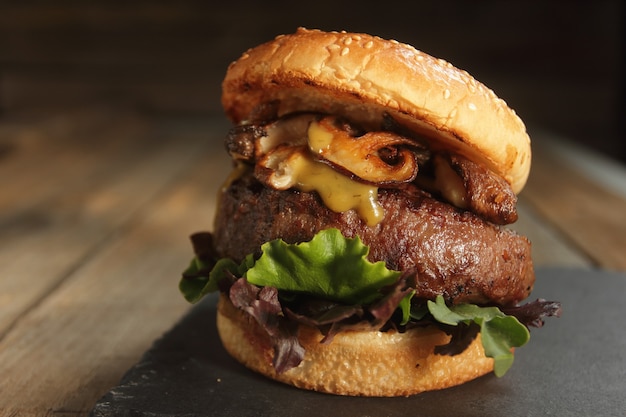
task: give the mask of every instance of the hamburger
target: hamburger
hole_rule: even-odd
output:
[[[542,300],[521,304],[531,293],[535,279],[529,240],[506,226],[517,220],[516,200],[528,177],[531,160],[530,140],[521,118],[490,90],[464,71],[405,44],[361,33],[327,32],[302,28],[249,50],[229,66],[222,85],[222,105],[233,125],[224,142],[234,165],[220,192],[212,231],[191,235],[195,256],[178,285],[186,299],[194,304],[208,293],[218,292],[217,325],[221,342],[230,355],[245,366],[272,379],[305,389],[350,396],[405,396],[458,385],[492,372],[501,377],[512,365],[514,349],[529,341],[529,327],[541,327],[544,317],[559,314],[559,303]]]

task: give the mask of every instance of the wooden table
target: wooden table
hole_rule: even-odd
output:
[[[144,352],[190,308],[178,293],[176,282],[191,256],[188,234],[211,227],[217,191],[231,165],[221,143],[228,126],[223,116],[189,117],[149,114],[135,110],[102,106],[6,116],[0,119],[0,416],[86,416],[98,398],[111,389]],[[541,129],[530,129],[534,148],[534,165],[530,179],[519,200],[520,220],[513,227],[532,239],[536,267],[559,266],[578,268],[597,268],[626,271],[626,168],[574,146]]]

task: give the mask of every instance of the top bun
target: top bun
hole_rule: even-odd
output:
[[[249,50],[229,66],[223,85],[222,104],[228,117],[235,123],[261,121],[266,108],[271,108],[278,116],[299,111],[316,111],[340,115],[357,122],[379,127],[386,113],[405,127],[427,138],[434,149],[448,149],[485,165],[505,179],[517,194],[523,188],[529,174],[531,157],[530,141],[523,123],[513,110],[491,90],[464,71],[441,59],[437,59],[406,44],[369,35],[343,32],[327,32],[299,28],[294,34],[277,36],[274,40]]]

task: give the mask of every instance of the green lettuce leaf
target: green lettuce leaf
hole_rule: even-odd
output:
[[[400,325],[404,326],[410,321],[411,317],[411,300],[414,294],[415,294],[415,290],[413,290],[403,298],[400,302],[398,306],[402,313],[402,319]]]
[[[205,272],[209,270],[209,266],[203,262],[197,257],[193,259],[188,267],[183,273],[183,277],[179,283],[179,290],[187,301],[191,303],[196,303],[206,295],[219,290],[219,282],[230,275],[237,277],[243,276],[248,269],[255,263],[252,255],[248,255],[240,265],[231,259],[225,258],[218,260],[207,275]]]
[[[382,288],[398,283],[402,272],[388,269],[383,261],[374,263],[367,260],[369,249],[359,238],[345,238],[337,228],[320,231],[311,241],[295,244],[288,244],[279,239],[265,243],[262,247],[262,255],[256,261],[251,254],[240,264],[230,259],[220,259],[213,267],[196,257],[185,271],[179,285],[180,291],[189,302],[195,303],[208,293],[219,291],[221,280],[245,277],[249,283],[261,287],[273,287],[282,292],[282,298],[295,294],[306,294],[326,300],[352,305],[367,305],[383,298]],[[413,306],[410,301],[415,291],[411,291],[399,303],[397,307],[401,313],[401,326],[412,320],[419,321],[429,314],[438,322],[453,326],[463,323],[468,325],[474,323],[480,327],[481,337],[486,356],[495,359],[494,372],[498,377],[504,375],[514,362],[512,348],[524,345],[529,339],[530,335],[527,327],[512,316],[507,315],[496,307],[482,307],[471,304],[447,306],[442,296],[438,296],[435,301],[428,301],[427,305]]]
[[[263,253],[251,269],[246,272],[246,278],[250,283],[260,286],[271,286],[281,290],[308,294],[334,301],[350,304],[368,304],[382,297],[379,289],[395,283],[402,273],[394,271],[387,268],[384,262],[373,263],[365,259],[370,249],[357,238],[345,238],[338,229],[326,229],[315,235],[311,241],[295,244],[288,244],[279,239],[266,243],[262,246]]]
[[[480,331],[482,343],[486,356],[494,359],[494,374],[499,377],[504,375],[513,364],[514,356],[512,349],[523,345],[529,340],[530,336],[528,328],[519,322],[515,317],[506,315],[496,307],[482,307],[471,304],[464,304],[448,307],[442,296],[437,296],[435,301],[428,301],[428,308],[433,317],[439,322],[450,325],[455,326],[461,323],[469,324],[473,322],[480,326]]]

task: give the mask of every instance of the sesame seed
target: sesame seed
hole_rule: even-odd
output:
[[[369,41],[363,46],[367,49],[371,49],[373,46],[373,41],[369,40],[371,41]]]
[[[449,89],[445,89],[443,93],[444,99],[448,99],[450,97],[451,93]]]
[[[352,38],[348,37],[349,38],[344,39],[343,43],[345,44],[343,45],[350,45],[352,42]]]
[[[349,48],[347,47],[345,47],[341,50],[340,55],[343,56],[344,56],[348,54],[349,52]]]
[[[467,105],[469,109],[473,111],[477,110],[477,108],[475,104],[471,102],[469,103],[467,104],[469,105]]]

